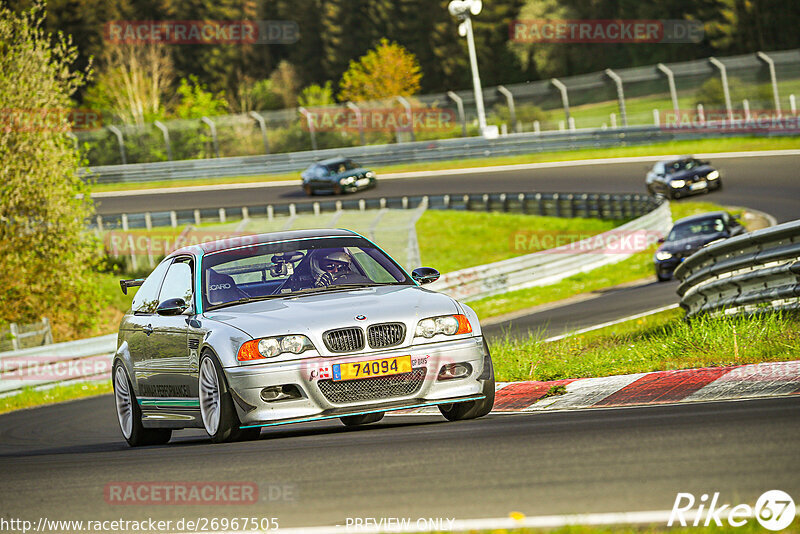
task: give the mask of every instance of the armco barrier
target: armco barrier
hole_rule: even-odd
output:
[[[267,204],[230,207],[226,206],[204,209],[163,212],[131,213],[99,216],[87,222],[102,229],[119,229],[146,228],[215,222],[226,222],[232,219],[252,217],[267,217],[330,213],[342,210],[397,209],[415,209],[424,201],[429,209],[440,209],[478,211],[498,211],[557,217],[589,217],[605,219],[625,219],[637,217],[649,212],[657,206],[655,199],[645,194],[549,193],[484,193],[486,194],[438,195],[368,198],[348,198],[300,202],[285,204]]]
[[[706,313],[714,315],[723,314],[728,315],[781,309],[788,310],[800,310],[800,219],[738,236],[707,246],[691,256],[675,270],[675,277],[681,281],[678,291],[682,306],[687,312],[687,317]]]
[[[510,134],[493,139],[473,137],[381,145],[374,145],[265,155],[91,167],[88,174],[98,183],[140,183],[201,178],[211,178],[294,173],[319,160],[340,156],[356,159],[362,166],[382,166],[407,163],[518,155],[538,152],[644,144],[681,139],[695,139],[703,137],[722,137],[729,134],[722,132],[701,133],[697,132],[670,132],[656,126],[638,126],[628,128],[571,130],[551,132]]]
[[[428,286],[431,290],[442,292],[461,300],[468,301],[519,289],[558,282],[570,276],[623,260],[634,253],[642,251],[655,241],[652,237],[665,235],[672,225],[669,203],[664,201],[660,206],[648,213],[613,230],[561,248],[542,251],[494,263],[444,274],[438,281]],[[639,236],[631,240],[636,242],[636,250],[627,244],[625,250],[614,250],[614,244],[625,238],[631,238]]]
[[[66,382],[105,378],[110,377],[112,356],[116,348],[117,334],[108,335],[69,342],[53,344],[29,349],[0,353],[0,395],[12,393],[27,387],[37,387]]]

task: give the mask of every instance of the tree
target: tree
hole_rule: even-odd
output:
[[[75,71],[70,68],[78,54],[68,38],[47,34],[43,28],[44,9],[41,3],[22,13],[14,13],[0,3],[0,106],[5,114],[0,133],[0,300],[0,321],[30,322],[47,313],[54,322],[77,329],[93,325],[99,315],[98,294],[93,274],[97,245],[92,235],[85,232],[84,222],[91,213],[91,203],[86,186],[77,173],[79,156],[68,136],[70,125],[66,111],[71,107],[70,97],[83,84],[88,71]]]
[[[399,96],[411,96],[419,90],[422,75],[416,58],[403,47],[384,38],[375,49],[371,50],[357,61],[351,61],[349,68],[344,74],[340,83],[340,90],[339,97],[340,101],[357,101],[374,100]]]
[[[121,44],[108,46],[103,53],[104,70],[99,74],[97,81],[87,92],[84,101],[87,106],[108,111],[117,116],[125,123],[141,126],[146,122],[151,122],[164,118],[169,99],[170,89],[173,82],[173,65],[168,49],[162,45]]]
[[[331,82],[327,81],[324,86],[313,84],[303,89],[298,99],[298,105],[305,107],[318,107],[327,106],[335,104]]]
[[[279,97],[283,103],[283,107],[288,108],[296,106],[298,93],[300,86],[300,80],[296,69],[292,64],[285,60],[280,62],[278,66],[270,77],[272,89]]]
[[[180,79],[180,85],[177,90],[180,100],[176,107],[175,112],[176,116],[183,119],[197,119],[206,116],[216,116],[226,113],[228,104],[223,91],[215,95],[207,90],[206,86],[198,81],[197,76],[191,76],[187,79]]]

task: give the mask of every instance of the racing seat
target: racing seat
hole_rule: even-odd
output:
[[[208,269],[207,289],[208,300],[210,304],[215,305],[235,301],[243,298],[250,297],[244,291],[239,288],[231,276],[219,273],[212,269]]]

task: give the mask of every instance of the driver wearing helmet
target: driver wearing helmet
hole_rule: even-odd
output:
[[[337,279],[352,273],[352,260],[350,254],[343,249],[328,249],[312,258],[311,264],[314,275],[314,286],[321,287],[332,285]]]

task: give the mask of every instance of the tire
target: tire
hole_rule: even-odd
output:
[[[306,195],[309,196],[314,196],[314,193],[315,195],[313,188],[309,185],[307,184],[303,186],[303,189]]]
[[[350,427],[363,425],[377,422],[383,419],[385,412],[377,412],[374,413],[358,415],[346,416],[340,418],[341,422],[346,426]]]
[[[172,429],[152,429],[144,428],[142,422],[142,413],[132,387],[131,382],[124,367],[121,362],[117,361],[114,366],[113,377],[113,384],[117,417],[123,437],[131,447],[166,444],[171,438]]]
[[[656,272],[656,274],[658,282],[665,282],[670,280],[672,278],[664,276],[658,272]]]
[[[485,339],[484,344],[490,367],[489,370],[489,378],[484,381],[482,392],[485,398],[480,400],[449,404],[439,405],[439,409],[442,415],[449,421],[469,420],[485,416],[490,412],[493,406],[495,397],[495,381],[492,362]]]
[[[256,439],[260,434],[260,428],[239,429],[241,424],[238,418],[228,386],[220,366],[216,358],[207,352],[202,356],[198,378],[199,384],[199,394],[201,417],[205,429],[213,443],[218,443]]]

